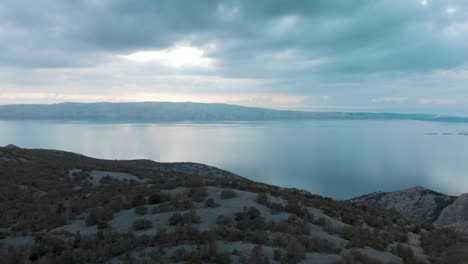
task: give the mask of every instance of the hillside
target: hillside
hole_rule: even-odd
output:
[[[152,102],[143,102],[139,103],[76,103],[42,104],[0,105],[0,120],[55,120],[78,121],[101,121],[124,122],[160,122],[183,121],[256,121],[279,120],[306,120],[310,119],[327,120],[335,120],[376,119],[380,120],[393,119],[451,122],[468,122],[468,117],[458,117],[418,114],[375,113],[331,112],[315,112],[280,110],[237,106],[238,105],[220,104],[186,103]]]
[[[468,263],[468,241],[459,233],[449,229],[439,229],[409,221],[398,212],[348,201],[336,201],[296,189],[288,189],[251,181],[223,170],[201,164],[187,163],[161,163],[145,160],[116,161],[95,159],[77,154],[55,150],[23,149],[13,146],[0,148],[0,249],[1,263]]]
[[[389,209],[394,209],[415,223],[428,224],[434,224],[437,228],[451,227],[458,231],[468,235],[468,194],[464,194],[458,197],[443,194],[421,187],[414,187],[405,190],[390,192],[378,192],[351,199],[352,202]]]
[[[457,197],[450,196],[420,187],[415,187],[394,192],[378,192],[354,198],[351,201],[367,205],[390,209],[394,209],[401,213],[413,222],[424,224],[422,223],[431,223],[436,220],[444,209],[455,201]]]

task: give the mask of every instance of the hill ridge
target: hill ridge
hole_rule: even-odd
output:
[[[320,112],[285,110],[279,110],[255,107],[250,107],[219,103],[171,102],[111,102],[83,103],[68,102],[53,104],[28,104],[0,105],[0,120],[55,120],[78,121],[102,121],[125,122],[161,122],[184,121],[257,121],[280,120],[393,120],[412,120],[446,122],[468,122],[468,117],[463,117],[427,114],[408,114],[381,112],[377,113],[367,112]]]
[[[446,263],[457,263],[468,257],[468,242],[457,232],[450,229],[429,228],[409,221],[398,212],[348,201],[338,201],[293,188],[284,188],[252,181],[214,167],[191,163],[162,163],[146,160],[100,160],[69,152],[53,150],[12,148],[0,148],[0,258],[8,263],[122,263],[186,262],[207,263],[380,263]]]

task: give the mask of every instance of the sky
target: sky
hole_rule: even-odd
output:
[[[35,1],[3,0],[0,6],[0,104],[73,102],[168,101],[218,102],[270,108],[327,111],[420,112],[445,114],[468,115],[468,0],[360,0],[352,1],[330,0],[298,1],[261,0],[193,1],[167,0],[96,0],[74,1],[40,0]]]

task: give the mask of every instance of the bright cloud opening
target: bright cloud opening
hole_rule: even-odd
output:
[[[123,58],[135,62],[140,63],[144,63],[157,62],[162,64],[168,66],[176,68],[191,67],[199,67],[208,68],[214,66],[214,59],[205,56],[205,51],[199,48],[194,47],[190,46],[178,46],[172,48],[150,51],[139,51],[126,55],[120,56]]]
[[[446,13],[450,15],[454,14],[455,12],[456,14],[457,8],[453,7],[449,7],[446,9]]]

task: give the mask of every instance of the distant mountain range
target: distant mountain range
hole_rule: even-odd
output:
[[[0,119],[7,120],[56,120],[79,121],[112,121],[139,122],[162,121],[256,121],[279,120],[401,120],[414,120],[448,122],[468,122],[468,117],[460,117],[425,114],[370,113],[362,112],[317,112],[282,110],[248,107],[227,104],[183,103],[159,102],[115,103],[70,103],[48,104],[30,104],[0,105]]]

